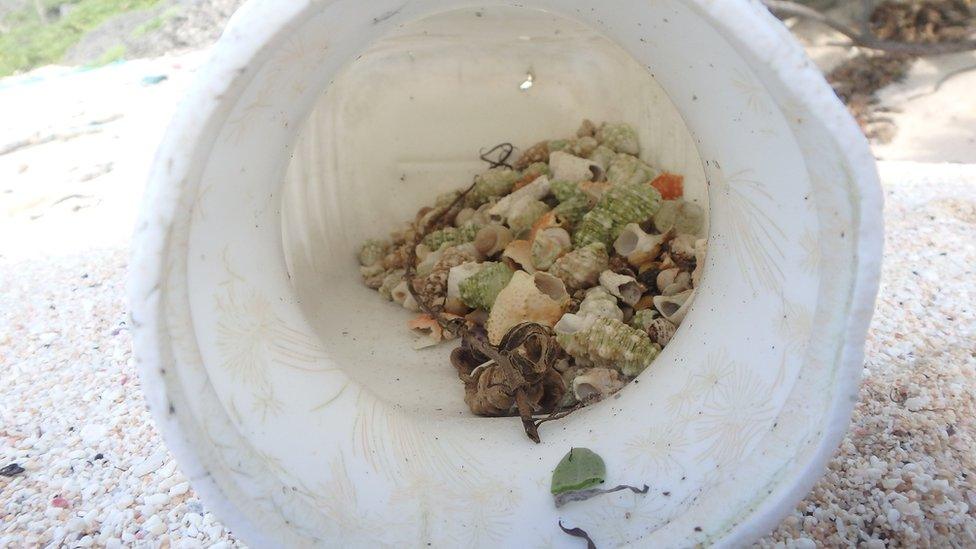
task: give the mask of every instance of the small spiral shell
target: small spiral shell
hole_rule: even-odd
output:
[[[598,130],[595,137],[601,144],[610,148],[619,153],[625,153],[631,155],[638,155],[640,152],[640,147],[638,135],[635,129],[628,124],[620,123],[616,124],[604,123]]]
[[[586,295],[580,303],[578,310],[576,314],[582,316],[592,316],[600,318],[611,318],[622,321],[624,316],[623,312],[618,305],[617,299],[601,286],[596,286],[586,291]]]
[[[687,313],[693,301],[694,294],[694,290],[687,290],[679,294],[668,296],[661,295],[654,298],[654,304],[660,315],[677,326],[681,324]]]
[[[645,329],[651,340],[663,347],[668,344],[677,330],[677,326],[670,321],[662,317],[657,317],[648,324]]]
[[[650,218],[660,206],[660,196],[657,190],[647,184],[627,185],[620,184],[611,186],[593,209],[584,215],[574,232],[574,247],[582,247],[594,242],[600,242],[609,247],[628,224],[641,222]]]
[[[574,291],[578,289],[587,288],[596,284],[599,278],[599,274],[607,268],[609,261],[609,256],[605,246],[599,241],[576,249],[557,259],[548,272],[561,279],[570,290]]]
[[[476,176],[474,186],[466,196],[464,202],[465,206],[476,208],[492,199],[506,195],[511,192],[515,182],[521,177],[517,171],[504,167],[498,167],[486,171]]]
[[[490,311],[498,295],[508,284],[515,272],[503,263],[487,263],[476,273],[459,282],[458,286],[459,296],[463,303],[469,307],[475,309]]]
[[[660,174],[659,170],[653,168],[636,157],[626,154],[617,154],[611,161],[606,173],[607,180],[614,185],[625,184],[648,184]]]
[[[704,212],[701,207],[694,203],[683,200],[664,200],[654,216],[654,227],[660,232],[664,232],[672,228],[679,234],[685,234],[700,235],[704,224]]]
[[[531,183],[505,196],[499,200],[486,211],[491,218],[505,221],[511,213],[510,212],[517,203],[527,199],[540,200],[546,197],[550,192],[550,182],[548,176],[540,176]]]
[[[369,239],[364,243],[359,252],[358,257],[361,266],[367,267],[379,263],[386,255],[390,247],[390,243],[388,242],[376,239]]]
[[[526,237],[537,220],[545,214],[550,211],[550,207],[544,202],[526,196],[524,199],[514,204],[508,212],[507,221],[509,227],[517,238],[521,238]]]
[[[597,367],[584,370],[573,378],[571,384],[573,394],[577,401],[589,404],[605,399],[623,388],[626,382],[617,370]]]
[[[462,244],[474,240],[479,228],[472,224],[468,224],[461,227],[446,227],[430,233],[423,239],[422,244],[426,246],[433,251],[437,251],[444,247]]]
[[[613,244],[615,251],[626,258],[631,265],[638,266],[657,259],[666,243],[673,237],[673,232],[669,231],[662,234],[649,234],[643,231],[637,223],[632,223],[625,226]]]
[[[587,181],[597,181],[603,179],[604,172],[601,166],[593,161],[560,151],[551,154],[549,166],[551,170],[552,179],[572,182]]]
[[[634,316],[627,322],[633,328],[646,332],[651,323],[658,317],[657,311],[653,309],[643,309],[635,312]]]
[[[392,300],[392,291],[403,279],[405,273],[405,269],[395,269],[386,272],[378,289],[379,293],[389,300]]]
[[[523,170],[535,163],[548,163],[550,151],[549,148],[549,142],[543,141],[532,146],[525,150],[520,158],[515,162],[514,167],[519,170]]]
[[[569,252],[572,248],[571,238],[569,234],[565,229],[557,227],[547,228],[537,232],[532,242],[531,253],[531,258],[533,266],[540,270],[546,270],[550,268],[556,259]]]
[[[600,285],[607,290],[610,294],[619,299],[624,303],[630,306],[634,306],[642,296],[644,289],[640,283],[633,277],[616,273],[611,270],[605,270],[600,274],[599,279]]]
[[[644,332],[635,329],[616,319],[591,317],[580,317],[579,315],[567,314],[560,319],[554,329],[557,341],[566,352],[575,358],[589,362],[598,367],[616,368],[628,376],[636,376],[654,361],[660,350]]]
[[[474,240],[474,244],[478,251],[486,257],[492,257],[501,252],[514,238],[510,229],[502,225],[496,224],[490,224],[479,230]]]

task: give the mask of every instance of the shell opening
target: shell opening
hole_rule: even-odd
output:
[[[545,294],[555,301],[562,301],[568,298],[569,296],[564,284],[559,278],[544,272],[537,272],[534,276],[534,282],[537,289]]]

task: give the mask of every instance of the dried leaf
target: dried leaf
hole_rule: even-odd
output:
[[[558,523],[561,530],[565,533],[571,536],[584,539],[587,543],[587,549],[596,549],[596,545],[590,537],[587,532],[577,527],[572,529],[564,527],[560,519]]]

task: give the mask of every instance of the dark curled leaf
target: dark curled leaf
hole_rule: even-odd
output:
[[[561,530],[568,535],[586,540],[587,544],[587,549],[596,549],[596,545],[590,537],[587,532],[582,529],[577,527],[569,529],[563,526],[561,519],[558,523]]]
[[[611,493],[623,490],[629,490],[636,494],[646,494],[649,490],[649,486],[645,484],[642,488],[638,488],[627,485],[619,485],[610,489],[590,489],[571,491],[561,493],[554,496],[555,504],[557,508],[574,501],[583,501],[597,496]]]
[[[480,159],[490,164],[491,168],[503,167],[512,168],[508,161],[514,151],[515,147],[510,143],[502,143],[497,145],[486,152],[480,152]],[[497,155],[497,159],[493,159],[491,155]]]

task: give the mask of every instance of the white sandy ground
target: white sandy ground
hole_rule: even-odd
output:
[[[186,82],[203,57],[197,54],[131,63],[39,81],[28,87],[8,79],[0,82],[0,151],[28,138],[96,131],[0,154],[0,467],[16,461],[27,470],[12,478],[0,477],[0,546],[185,546],[241,545],[200,503],[160,440],[145,409],[131,355],[123,294],[130,229],[152,151]],[[823,481],[762,545],[802,546],[856,544],[867,546],[976,546],[976,301],[976,166],[886,161],[880,165],[885,186],[888,233],[881,296],[867,345],[864,381],[851,432],[838,451]],[[892,157],[952,160],[941,145],[922,146],[926,139],[955,132],[974,135],[975,125],[945,128],[925,126]],[[974,101],[947,85],[935,98],[972,113]],[[143,85],[142,76],[166,73],[170,79],[154,86]],[[970,147],[958,158],[976,163],[976,148]],[[907,115],[924,122],[925,116],[910,110]]]

